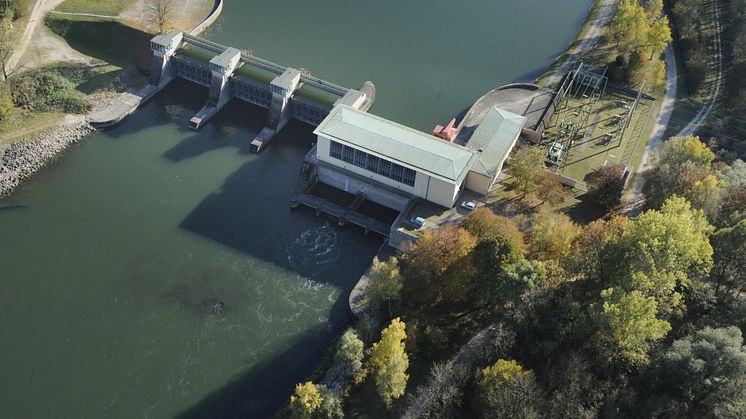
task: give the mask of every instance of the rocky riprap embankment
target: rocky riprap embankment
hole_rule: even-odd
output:
[[[53,160],[59,153],[95,130],[87,122],[83,121],[64,125],[41,134],[35,138],[25,141],[16,142],[8,146],[0,162],[0,197],[8,195],[24,180]]]

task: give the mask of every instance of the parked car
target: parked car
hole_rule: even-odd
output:
[[[465,201],[461,203],[461,207],[467,210],[467,211],[471,211],[475,209],[476,207],[476,203],[472,201]]]
[[[424,218],[420,217],[414,217],[409,220],[409,223],[413,228],[418,229],[424,226],[425,220]]]

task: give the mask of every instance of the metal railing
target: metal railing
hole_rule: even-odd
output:
[[[315,88],[341,97],[345,95],[350,89],[338,85],[307,74],[301,74],[301,82]],[[272,62],[246,53],[241,53],[241,61],[245,63],[277,75],[284,73],[287,67]],[[219,54],[225,51],[228,47],[209,40],[184,33],[183,40],[188,43],[203,49]]]

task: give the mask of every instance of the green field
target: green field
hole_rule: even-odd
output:
[[[66,0],[56,8],[57,11],[73,13],[85,13],[98,14],[110,16],[117,16],[128,7],[136,1],[134,0]]]

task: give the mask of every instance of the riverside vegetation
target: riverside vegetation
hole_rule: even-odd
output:
[[[746,350],[741,332],[746,320],[742,297],[746,284],[746,166],[740,159],[730,165],[715,161],[715,154],[697,137],[670,138],[657,155],[652,175],[661,182],[645,190],[651,208],[634,219],[612,214],[586,225],[577,225],[565,213],[539,207],[525,217],[507,219],[484,207],[471,212],[460,224],[426,231],[399,260],[377,261],[371,270],[369,298],[376,309],[378,323],[386,326],[380,335],[364,322],[347,331],[331,353],[325,369],[343,359],[348,378],[335,387],[325,378],[298,386],[288,409],[277,414],[282,417],[404,416],[413,418],[432,417],[743,417],[746,413]]]
[[[584,225],[569,217],[572,211],[551,209],[555,186],[549,182],[529,150],[516,154],[515,199],[541,203],[512,218],[503,217],[499,202],[473,211],[457,226],[448,225],[424,232],[406,253],[373,264],[367,296],[381,326],[405,325],[404,352],[386,366],[400,370],[405,356],[407,367],[398,375],[369,377],[371,371],[381,371],[380,361],[373,362],[373,345],[387,338],[362,321],[346,332],[357,336],[365,348],[357,380],[350,380],[331,396],[335,409],[321,407],[326,384],[315,385],[331,363],[325,362],[303,389],[318,386],[319,404],[282,410],[278,417],[322,418],[333,417],[478,418],[547,417],[743,417],[746,413],[746,353],[742,332],[746,324],[746,311],[742,302],[746,281],[746,163],[724,152],[717,141],[690,136],[669,138],[655,154],[644,192],[649,209],[633,219],[617,213],[625,187],[623,172],[613,167],[601,167],[590,174],[587,198],[598,206],[602,217]],[[612,79],[631,83],[646,77],[650,57],[657,59],[672,38],[667,18],[661,16],[662,1],[621,1],[607,38],[617,56],[610,69]],[[341,343],[330,350],[330,358],[341,352]]]

